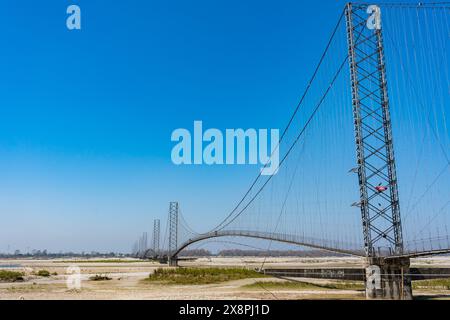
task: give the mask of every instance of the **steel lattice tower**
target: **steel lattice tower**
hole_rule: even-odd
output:
[[[158,255],[160,247],[160,221],[159,219],[155,219],[154,221],[153,232],[153,250],[156,256],[157,255]]]
[[[170,258],[175,251],[176,253],[178,242],[178,218],[179,206],[178,202],[170,202],[169,209],[169,256]]]
[[[354,4],[348,3],[346,9],[347,33],[349,53],[349,62],[351,74],[352,100],[356,143],[360,198],[358,205],[361,209],[365,250],[368,257],[382,256],[403,253],[403,245],[399,201],[389,106],[383,41],[381,23],[381,13],[379,7],[362,4]]]

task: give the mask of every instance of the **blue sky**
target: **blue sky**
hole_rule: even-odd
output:
[[[176,167],[170,162],[171,132],[178,127],[191,128],[194,120],[203,120],[205,126],[219,128],[280,128],[285,125],[343,7],[345,1],[139,1],[63,0],[45,1],[3,1],[0,5],[0,27],[3,45],[0,51],[0,213],[0,250],[35,248],[52,250],[128,250],[138,234],[151,229],[153,218],[165,219],[169,201],[178,200],[184,213],[189,211],[192,223],[207,230],[231,209],[257,172],[259,166],[206,167]],[[66,9],[69,4],[78,4],[82,11],[82,31],[70,31],[65,27]]]

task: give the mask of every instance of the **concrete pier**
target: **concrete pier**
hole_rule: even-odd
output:
[[[366,299],[380,299],[403,300],[412,300],[412,290],[410,272],[410,259],[408,258],[387,259],[383,258],[369,258],[367,267],[366,268]]]
[[[178,265],[178,259],[177,257],[171,258],[169,256],[168,262],[169,266],[173,267],[177,267]]]

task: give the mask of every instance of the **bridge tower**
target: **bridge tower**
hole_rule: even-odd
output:
[[[361,210],[364,241],[364,246],[368,264],[366,271],[366,297],[371,298],[383,298],[400,299],[412,297],[410,278],[403,275],[409,273],[409,259],[394,259],[390,257],[402,255],[403,251],[402,230],[391,124],[381,21],[381,9],[374,5],[348,3],[345,11],[347,26],[347,33],[351,79],[352,98],[357,160],[357,170],[359,182],[360,200],[358,204]]]
[[[147,250],[148,243],[147,238],[147,232],[143,232],[143,233],[139,241],[139,255],[144,255],[146,250]]]
[[[159,255],[160,243],[160,221],[159,219],[155,219],[154,221],[153,232],[153,248],[154,254],[158,256]]]
[[[176,252],[178,244],[178,232],[179,210],[179,206],[178,202],[170,202],[169,209],[169,251],[168,253],[169,265],[173,266],[177,266],[177,257],[171,256]]]

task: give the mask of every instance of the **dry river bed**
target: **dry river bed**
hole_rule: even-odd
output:
[[[157,268],[168,267],[155,262],[124,260],[119,262],[91,261],[71,259],[39,260],[27,260],[0,260],[0,270],[22,271],[26,274],[25,281],[12,283],[0,282],[0,299],[158,299],[364,299],[364,291],[358,290],[316,288],[294,289],[282,286],[265,288],[263,284],[249,288],[244,286],[257,282],[268,281],[273,282],[286,280],[271,278],[246,279],[203,285],[170,285],[156,284],[144,280]],[[265,263],[265,267],[293,268],[298,267],[359,267],[363,266],[363,261],[357,258],[331,258],[268,258]],[[240,267],[255,268],[260,267],[264,258],[242,257],[244,258],[204,258],[181,263],[182,266],[197,267]],[[450,257],[428,259],[417,259],[412,262],[414,266],[423,266],[450,267]],[[414,296],[443,298],[450,297],[450,290],[431,290],[425,289],[414,292]],[[81,287],[77,289],[67,285],[68,280],[74,279],[70,272],[76,268],[81,271],[80,278]],[[88,279],[95,275],[106,275],[112,280],[104,281],[95,281]],[[303,281],[320,284],[336,283],[329,280],[300,279]],[[40,270],[45,270],[56,274],[49,277],[42,277],[34,274]]]

